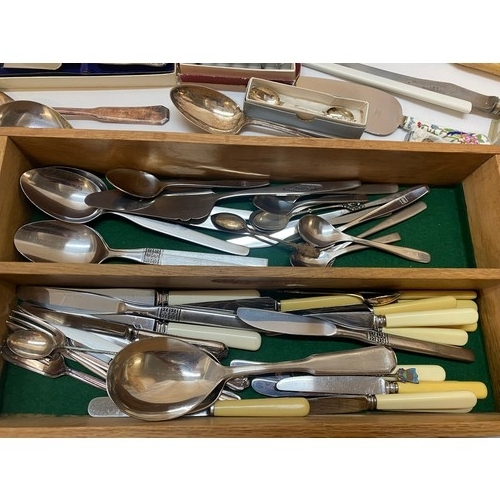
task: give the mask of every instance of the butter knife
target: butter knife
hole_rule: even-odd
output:
[[[362,64],[352,63],[342,63],[339,65],[359,71],[405,84],[470,102],[472,106],[472,110],[481,112],[491,116],[496,117],[500,115],[500,98],[497,96],[488,96],[468,89],[460,86],[453,83],[419,78],[389,71]]]

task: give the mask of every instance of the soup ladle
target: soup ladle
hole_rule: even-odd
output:
[[[120,410],[129,415],[140,419],[152,421],[170,420],[187,414],[195,408],[200,411],[215,402],[226,381],[235,378],[272,373],[295,372],[304,372],[314,374],[379,374],[390,373],[396,365],[396,358],[393,351],[383,346],[378,346],[321,354],[314,354],[300,360],[231,367],[222,365],[197,347],[179,340],[164,337],[139,340],[124,347],[110,362],[107,378],[108,394]]]
[[[339,243],[356,243],[369,246],[398,256],[415,262],[426,263],[430,262],[430,255],[426,252],[410,248],[390,245],[363,238],[355,237],[341,231],[320,216],[311,214],[303,216],[299,221],[298,226],[298,232],[305,241],[316,247],[329,247]]]
[[[226,95],[211,88],[199,85],[180,84],[172,88],[170,94],[171,100],[179,112],[191,123],[205,131],[214,134],[227,134],[232,135],[237,134],[246,126],[253,125],[299,137],[332,137],[304,131],[300,129],[269,121],[247,117],[236,102]]]

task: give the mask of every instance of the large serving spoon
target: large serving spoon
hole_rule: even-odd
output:
[[[214,134],[237,134],[246,126],[253,125],[299,137],[332,137],[304,131],[296,128],[269,121],[247,117],[236,102],[226,95],[211,88],[199,85],[181,84],[172,88],[170,94],[172,102],[179,112],[191,123],[205,131]]]
[[[100,193],[107,190],[106,184],[96,175],[82,169],[52,166],[30,169],[20,176],[20,183],[22,190],[28,199],[43,212],[54,218],[65,222],[78,223],[87,223],[104,214],[111,214],[124,218],[137,225],[162,234],[166,234],[174,237],[214,249],[237,255],[248,255],[249,251],[248,247],[223,240],[177,224],[164,221],[153,220],[143,216],[133,215],[134,206],[143,208],[145,203],[132,198],[127,201],[127,210],[133,212],[107,210],[91,207],[84,202],[87,195],[94,193]]]
[[[282,240],[258,231],[250,227],[243,218],[238,215],[227,212],[220,212],[211,216],[211,221],[216,228],[235,233],[250,235],[259,239],[285,245],[294,249],[298,253],[313,258],[318,257],[320,253],[319,249],[307,243],[295,243]]]
[[[161,180],[154,175],[148,172],[134,169],[124,168],[111,169],[106,174],[106,179],[116,188],[129,195],[143,199],[154,198],[159,195],[165,190],[177,191],[184,188],[230,188],[235,189],[239,188],[246,189],[265,186],[269,185],[269,181],[231,180],[206,180],[184,179]]]
[[[365,245],[384,251],[415,262],[426,263],[430,262],[431,256],[426,252],[410,248],[390,245],[363,238],[356,237],[343,232],[338,229],[321,217],[317,215],[310,214],[304,216],[299,220],[298,229],[299,233],[304,240],[317,247],[329,247],[338,243],[343,243],[347,242]]]
[[[103,380],[87,373],[74,369],[66,365],[64,358],[61,354],[55,353],[48,357],[40,359],[25,358],[17,355],[10,350],[8,346],[2,345],[1,352],[3,358],[10,363],[47,377],[56,378],[66,375],[99,389],[106,390],[106,382]]]
[[[47,108],[67,117],[85,118],[107,123],[136,124],[163,125],[169,120],[169,109],[162,105],[129,107],[96,107],[92,108],[70,107],[50,107],[41,105]],[[0,104],[3,104],[16,101],[3,92],[0,92]],[[31,108],[38,108],[39,103],[32,102]]]
[[[42,104],[32,101],[22,100],[9,102],[0,105],[0,127],[17,127],[40,128],[54,128],[71,129],[72,127],[68,121],[58,112],[51,108]]]
[[[217,266],[240,265],[263,266],[267,265],[267,259],[229,255],[223,255],[199,252],[178,251],[154,248],[122,249],[114,249],[109,247],[99,233],[85,224],[74,224],[56,220],[45,220],[26,224],[17,230],[14,237],[14,243],[18,251],[29,260],[36,262],[46,262],[80,264],[100,263],[111,258],[122,258],[145,264],[162,265],[196,265]]]
[[[126,346],[114,357],[109,366],[107,380],[108,393],[114,402],[124,413],[140,419],[152,421],[169,420],[187,414],[195,408],[202,410],[201,403],[208,406],[215,402],[218,396],[216,388],[223,387],[225,382],[233,378],[273,373],[294,372],[304,372],[312,374],[383,374],[390,373],[396,365],[396,357],[393,351],[383,346],[377,346],[324,354],[314,354],[301,360],[232,367],[223,366],[197,347],[178,340],[165,337],[140,340]]]

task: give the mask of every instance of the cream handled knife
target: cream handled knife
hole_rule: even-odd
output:
[[[486,385],[479,381],[466,381],[420,382],[416,384],[389,381],[382,377],[354,376],[316,376],[300,375],[280,379],[276,384],[276,388],[280,391],[302,393],[319,393],[365,395],[376,394],[403,394],[429,392],[470,391],[474,393],[477,399],[485,399],[488,393]]]

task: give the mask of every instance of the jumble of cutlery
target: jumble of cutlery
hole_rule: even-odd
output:
[[[396,244],[402,237],[396,232],[369,239],[373,235],[411,218],[426,210],[426,205],[421,199],[430,191],[427,185],[418,185],[402,190],[395,184],[364,184],[357,180],[343,180],[327,182],[304,182],[270,185],[267,180],[257,179],[218,180],[160,179],[147,172],[123,168],[108,171],[105,179],[86,170],[57,166],[34,168],[22,174],[20,181],[22,191],[35,206],[52,218],[28,223],[19,228],[14,237],[15,248],[28,260],[40,262],[81,263],[99,263],[112,258],[127,259],[145,264],[226,266],[230,265],[267,266],[268,258],[248,256],[252,249],[279,245],[290,249],[289,263],[294,266],[330,266],[341,255],[372,247],[408,261],[427,263],[432,259],[428,252]],[[218,252],[196,251],[183,251],[167,248],[111,248],[98,231],[87,224],[104,214],[115,216],[152,231],[210,248]],[[252,210],[224,206],[225,200],[241,200],[252,205]],[[379,222],[354,236],[349,229],[375,219]]]
[[[19,286],[17,294],[18,302],[7,320],[8,334],[1,350],[5,361],[49,377],[70,376],[102,390],[104,395],[89,401],[88,414],[96,417],[128,416],[151,421],[168,420],[185,416],[299,416],[379,410],[441,412],[470,412],[479,400],[487,397],[487,386],[480,380],[447,380],[445,370],[437,364],[401,365],[396,356],[402,351],[464,363],[474,363],[476,354],[465,346],[478,327],[478,313],[475,293],[467,291],[321,291],[305,293],[288,289],[285,295],[249,290],[168,291],[132,288],[60,288],[37,286]],[[276,335],[296,343],[313,338],[325,338],[332,346],[325,352],[314,352],[302,359],[273,362],[235,359],[233,349],[257,353],[266,339]],[[354,348],[336,350],[335,342],[337,338],[354,340]],[[262,397],[244,397],[248,388]],[[65,359],[79,364],[81,369],[70,368]]]

